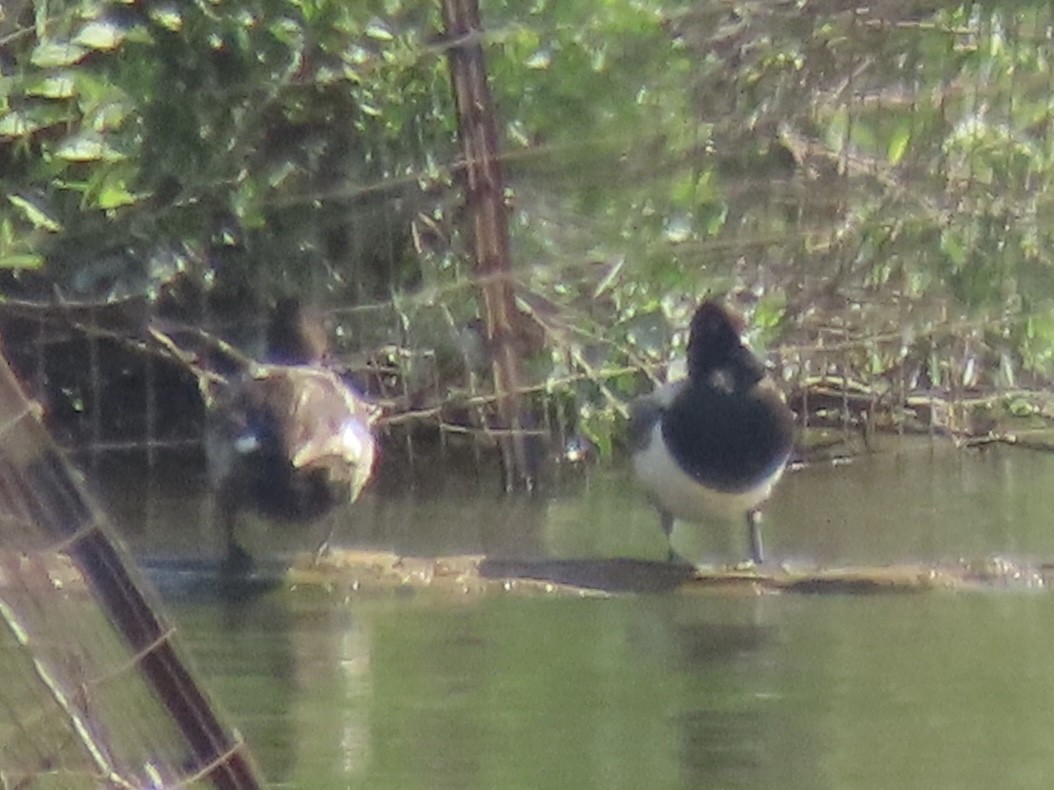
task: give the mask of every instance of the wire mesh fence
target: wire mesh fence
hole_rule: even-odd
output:
[[[4,711],[0,728],[0,784],[5,787],[70,787],[165,788],[199,786],[251,788],[260,786],[240,737],[220,722],[203,692],[186,667],[173,639],[174,631],[154,609],[103,513],[95,506],[42,427],[40,408],[26,399],[6,363],[0,360],[0,653],[0,706]]]
[[[721,292],[746,314],[804,425],[855,437],[876,430],[990,434],[1003,414],[1046,420],[1054,411],[1044,392],[1054,374],[1052,194],[1054,13],[1049,3],[719,2],[483,3],[481,25],[451,34],[436,3],[318,3],[314,16],[302,4],[231,2],[222,13],[207,4],[37,3],[15,0],[0,8],[0,270],[0,332],[6,353],[64,448],[103,453],[198,451],[205,416],[198,375],[150,332],[184,340],[200,329],[255,355],[269,303],[295,292],[327,314],[335,364],[385,407],[386,453],[465,442],[482,468],[500,430],[484,294],[493,277],[510,286],[516,300],[506,341],[523,365],[517,388],[530,398],[536,419],[520,429],[564,441],[577,432],[609,451],[618,447],[626,401],[666,376],[692,308],[705,293]],[[172,676],[169,626],[153,618],[125,620],[118,610],[140,598],[120,554],[105,553],[106,521],[85,498],[9,378],[0,380],[0,606],[0,784],[181,786],[238,766],[241,742],[203,718],[160,702],[159,678]],[[481,272],[474,264],[472,166],[458,139],[450,53],[481,47],[503,171],[500,195],[511,246],[507,271]],[[203,702],[184,687],[184,699],[195,712]],[[202,740],[188,738],[185,722],[196,722]]]

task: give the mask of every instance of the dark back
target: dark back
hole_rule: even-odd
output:
[[[728,491],[747,490],[776,471],[787,460],[793,444],[793,419],[780,394],[765,372],[763,364],[741,340],[742,320],[717,300],[708,300],[700,305],[693,316],[687,350],[689,375],[663,415],[663,439],[677,463],[697,481]]]
[[[675,460],[694,479],[727,491],[747,490],[776,471],[787,460],[793,445],[793,418],[778,392],[766,379],[745,389],[729,389],[691,382],[683,388],[664,416],[662,429],[664,441]]]

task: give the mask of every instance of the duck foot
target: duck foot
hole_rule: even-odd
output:
[[[679,554],[671,548],[668,553],[667,558],[667,562],[672,565],[680,567],[690,568],[694,570],[697,569],[696,564]]]
[[[322,561],[324,559],[330,555],[332,549],[331,548],[330,540],[328,537],[321,542],[315,550],[312,562],[313,566],[318,566]]]

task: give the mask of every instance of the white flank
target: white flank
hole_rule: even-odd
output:
[[[784,468],[782,464],[767,478],[748,490],[728,493],[712,490],[702,485],[680,469],[668,451],[662,438],[661,423],[656,422],[647,447],[635,454],[633,460],[636,476],[655,503],[678,519],[697,523],[708,518],[728,520],[744,517],[746,513],[764,502],[781,476]]]

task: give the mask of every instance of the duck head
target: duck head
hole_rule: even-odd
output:
[[[717,300],[710,299],[705,301],[697,308],[690,324],[689,337],[687,348],[687,363],[689,375],[694,378],[704,377],[712,371],[723,368],[739,360],[742,356],[744,349],[741,337],[745,326],[742,318]]]
[[[283,365],[319,365],[328,354],[328,341],[321,317],[317,312],[305,308],[297,297],[284,297],[277,302],[272,312],[267,331],[267,357],[270,362]]]

